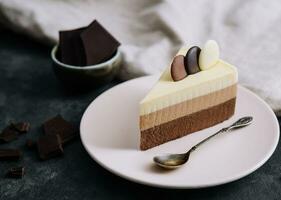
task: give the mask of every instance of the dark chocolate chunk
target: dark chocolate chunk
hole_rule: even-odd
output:
[[[199,56],[201,49],[199,47],[195,46],[192,46],[188,51],[184,59],[184,62],[185,68],[188,74],[194,74],[200,71],[199,64]]]
[[[187,74],[184,64],[184,56],[180,55],[176,56],[173,60],[173,61],[171,65],[171,75],[173,80],[175,81],[179,81],[183,79],[187,76]]]
[[[0,160],[18,160],[21,156],[22,154],[20,150],[16,149],[0,149]]]
[[[34,141],[30,139],[27,139],[26,142],[26,147],[30,149],[32,149],[36,146]]]
[[[9,142],[14,140],[18,138],[18,134],[16,130],[13,129],[9,126],[4,129],[3,130],[0,135],[0,142],[4,143],[5,142]]]
[[[63,154],[63,150],[61,140],[59,135],[43,135],[45,136],[41,136],[37,142],[37,145],[39,156],[42,160],[46,160]]]
[[[78,29],[66,31],[59,31],[59,44],[58,48],[57,57],[62,63],[78,66],[94,65],[100,63],[109,59],[115,54],[120,43],[103,27],[95,20],[87,27],[83,27]]]
[[[20,133],[27,133],[30,129],[30,123],[26,122],[21,122],[17,123],[13,123],[12,122],[11,127],[16,130]]]
[[[57,115],[57,116],[51,119],[50,119],[43,124],[43,128],[46,135],[59,135],[63,144],[75,138],[78,134],[78,128],[73,125],[65,120],[59,115]]]
[[[9,169],[6,175],[6,177],[13,178],[22,178],[25,174],[25,168],[23,167],[13,167]]]
[[[95,20],[81,33],[81,37],[85,51],[86,55],[86,64],[89,65],[94,65],[100,63],[109,59],[116,52],[118,47],[121,44],[96,20]]]
[[[77,66],[85,66],[86,64],[86,57],[85,52],[82,41],[80,35],[85,28],[80,28],[78,29],[66,31],[60,31],[59,34],[59,46],[58,50],[61,52],[58,52],[58,60],[60,57],[60,61],[66,64]]]

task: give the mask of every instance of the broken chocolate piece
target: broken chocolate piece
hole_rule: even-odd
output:
[[[18,160],[21,156],[22,154],[20,150],[16,149],[0,149],[0,160]]]
[[[26,133],[30,128],[30,123],[26,122],[21,122],[17,123],[12,123],[4,129],[3,130],[0,135],[0,142],[9,142],[14,140],[18,138],[18,133]]]
[[[199,47],[195,46],[192,46],[188,51],[184,59],[184,62],[185,68],[188,74],[194,74],[200,71],[199,64],[199,56],[201,49]]]
[[[86,57],[85,52],[82,41],[80,35],[83,30],[85,30],[85,28],[81,28],[77,29],[68,31],[60,31],[59,34],[59,49],[58,58],[60,58],[60,61],[66,64],[77,66],[85,66],[86,64]]]
[[[63,154],[63,150],[61,140],[59,135],[44,135],[46,136],[41,136],[37,142],[37,145],[39,156],[42,160],[46,160],[50,158],[58,156]]]
[[[34,141],[30,139],[26,140],[26,147],[30,149],[32,149],[36,146]]]
[[[81,33],[81,37],[85,51],[86,57],[86,64],[89,65],[94,65],[110,59],[117,50],[117,49],[120,45],[120,43],[96,20],[95,20]]]
[[[184,56],[180,55],[176,56],[173,60],[173,61],[171,65],[171,75],[173,80],[175,81],[179,81],[183,79],[187,76],[187,74],[184,64]]]
[[[51,119],[50,119],[43,124],[43,128],[46,135],[59,135],[63,144],[64,144],[74,138],[78,135],[78,128],[77,128],[73,125],[62,118],[62,116],[58,115],[57,116]]]
[[[13,178],[22,178],[25,174],[25,168],[23,167],[13,167],[9,169],[6,175],[6,177]]]
[[[16,130],[20,133],[27,133],[30,129],[30,123],[26,122],[21,122],[17,123],[13,123],[12,122],[11,127]]]
[[[4,129],[3,130],[0,135],[0,142],[9,142],[14,140],[18,138],[18,134],[16,130],[13,129],[9,126]]]

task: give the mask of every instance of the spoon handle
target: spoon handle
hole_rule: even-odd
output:
[[[246,116],[248,117],[243,117],[241,118],[231,125],[227,127],[223,128],[217,132],[212,135],[211,135],[200,142],[192,147],[189,151],[191,152],[198,148],[201,145],[217,135],[221,133],[223,133],[227,132],[236,128],[241,128],[246,126],[250,124],[251,124],[251,123],[253,119],[254,118],[250,117]]]

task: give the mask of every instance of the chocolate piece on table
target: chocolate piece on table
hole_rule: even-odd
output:
[[[78,134],[78,128],[75,127],[75,126],[68,122],[59,115],[58,115],[50,119],[43,124],[43,128],[46,135],[59,135],[63,144],[75,138]]]
[[[85,53],[82,41],[80,36],[81,32],[86,28],[81,28],[77,29],[68,31],[60,31],[59,34],[59,46],[58,50],[60,51],[58,54],[58,59],[60,56],[60,61],[63,63],[76,66],[85,66],[86,64],[86,60]]]
[[[18,160],[21,156],[22,154],[20,150],[16,149],[0,149],[0,160]]]
[[[187,74],[184,63],[184,56],[180,55],[176,56],[173,60],[173,61],[171,65],[171,75],[173,80],[175,81],[179,81],[183,79],[187,76]]]
[[[9,126],[4,129],[3,130],[0,135],[0,142],[9,142],[14,140],[18,138],[18,134],[16,130],[13,129]]]
[[[120,43],[96,20],[95,20],[81,33],[81,37],[85,51],[86,57],[86,64],[89,65],[94,65],[102,62],[107,60],[113,56],[113,55],[117,50],[117,49],[120,45]]]
[[[13,178],[22,178],[25,174],[25,168],[23,167],[13,167],[9,169],[6,175],[6,177]]]
[[[46,160],[50,158],[58,156],[63,154],[63,150],[61,140],[59,135],[43,135],[45,136],[41,136],[37,142],[37,145],[39,156],[42,160]]]
[[[184,63],[186,70],[188,74],[194,74],[200,71],[199,64],[199,56],[201,49],[199,47],[195,46],[192,46],[188,51],[184,59]]]
[[[12,123],[11,126],[13,128],[19,132],[21,133],[25,133],[29,131],[30,129],[30,123],[26,122],[20,122],[18,123]]]
[[[27,139],[26,142],[26,147],[30,149],[32,149],[36,146],[34,141],[30,139]]]

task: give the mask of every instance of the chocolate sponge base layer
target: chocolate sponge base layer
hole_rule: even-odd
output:
[[[236,97],[225,102],[207,109],[185,116],[162,124],[158,126],[141,131],[141,135],[140,148],[142,150],[146,150],[159,145],[197,131],[213,126],[228,119],[234,114],[235,109]]]

